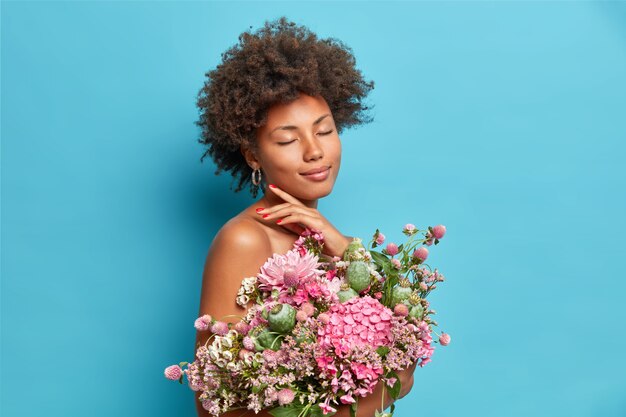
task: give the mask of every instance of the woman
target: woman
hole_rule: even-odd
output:
[[[246,313],[235,301],[242,278],[255,275],[267,259],[275,253],[283,254],[289,251],[305,226],[322,231],[325,238],[324,256],[341,256],[352,238],[341,234],[317,209],[318,199],[330,194],[338,174],[341,161],[341,145],[339,134],[344,128],[370,121],[363,112],[368,109],[360,102],[374,86],[373,82],[365,82],[357,69],[350,48],[333,39],[319,39],[305,27],[298,26],[283,17],[273,22],[266,22],[264,27],[255,33],[244,32],[239,38],[240,43],[222,54],[223,62],[206,74],[208,78],[199,94],[198,103],[201,113],[198,124],[202,129],[202,137],[199,141],[209,147],[202,158],[209,154],[217,165],[216,175],[227,169],[239,183],[236,192],[249,182],[253,197],[262,189],[262,197],[226,223],[215,236],[207,256],[203,276],[199,315],[208,314],[224,321],[235,322]],[[372,395],[359,399],[357,416],[370,417],[381,407],[382,387],[380,382]],[[414,366],[400,374],[404,396],[412,387]],[[255,415],[253,411],[237,409],[221,415],[231,417]],[[204,344],[211,332],[197,332],[196,348]],[[349,405],[339,405],[336,416],[349,416]],[[196,396],[198,416],[210,416],[198,400],[199,391]],[[257,416],[270,417],[265,408]],[[385,405],[391,405],[391,399],[386,394]]]

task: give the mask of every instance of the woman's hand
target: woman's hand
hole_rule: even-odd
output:
[[[304,230],[304,226],[321,231],[324,237],[324,244],[323,253],[329,256],[342,256],[351,239],[343,235],[316,209],[307,207],[299,200],[277,187],[270,186],[269,189],[286,202],[259,211],[258,214],[268,221],[273,221],[299,236]]]

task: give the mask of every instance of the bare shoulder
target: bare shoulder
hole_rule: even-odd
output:
[[[249,255],[254,255],[255,253],[264,254],[271,250],[271,245],[267,234],[258,223],[253,220],[243,217],[235,217],[230,220],[219,230],[214,239],[211,246],[211,251],[215,251],[229,257],[239,257],[244,252]]]
[[[244,309],[235,302],[243,278],[255,276],[268,258],[271,246],[266,233],[251,221],[239,218],[233,218],[222,227],[214,238],[206,258],[202,279],[199,315],[209,314],[218,319],[224,316],[233,315],[241,315]]]

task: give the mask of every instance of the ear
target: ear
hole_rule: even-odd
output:
[[[240,151],[244,157],[247,163],[252,169],[256,169],[259,168],[260,164],[255,154],[250,148],[249,146],[245,144],[241,144],[240,147]]]

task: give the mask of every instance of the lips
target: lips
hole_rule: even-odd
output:
[[[303,173],[300,174],[303,175],[309,175],[318,173],[323,172],[329,169],[331,167],[329,166],[323,166],[318,168],[312,169]]]

